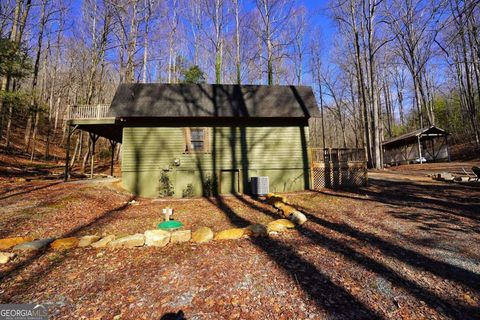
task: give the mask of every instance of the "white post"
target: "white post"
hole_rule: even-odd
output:
[[[419,159],[421,165],[423,163],[422,154],[421,148],[420,135],[416,138],[418,138],[418,147]]]

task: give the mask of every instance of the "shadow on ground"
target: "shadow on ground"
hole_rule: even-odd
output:
[[[297,207],[308,215],[310,221],[285,237],[251,238],[249,243],[258,248],[312,300],[319,309],[331,318],[354,319],[374,319],[396,317],[396,312],[410,308],[409,312],[423,318],[436,315],[454,319],[475,319],[480,313],[480,306],[462,300],[465,293],[474,296],[480,295],[480,274],[470,269],[438,259],[391,237],[381,234],[379,229],[373,228],[375,219],[390,219],[399,224],[420,224],[419,232],[425,234],[438,229],[438,225],[427,226],[425,222],[438,220],[453,233],[457,232],[469,237],[478,236],[478,222],[479,202],[472,190],[464,187],[419,185],[414,183],[373,181],[370,187],[348,192],[337,192],[329,190],[307,194],[307,200],[292,194],[291,199]],[[54,269],[62,267],[62,262],[70,253],[64,253],[26,276],[21,272],[45,255],[43,251],[16,265],[1,275],[1,281],[10,281],[20,275],[21,279],[16,285],[15,295],[20,295],[34,288],[36,282],[47,276]],[[321,195],[320,199],[349,199],[353,205],[368,209],[375,208],[383,209],[381,217],[373,209],[366,223],[357,219],[357,225],[347,223],[333,213],[326,214],[324,208],[325,204],[314,197]],[[253,222],[243,217],[222,197],[204,198],[219,209],[235,226],[244,227]],[[97,218],[62,235],[65,237],[75,235],[93,225],[105,223],[127,208],[127,203],[105,212]],[[363,276],[366,280],[383,279],[394,287],[388,295],[364,296],[365,288],[376,284],[361,281]],[[276,217],[271,211],[265,210],[255,198],[237,195],[235,200],[256,210],[258,214]],[[313,252],[325,252],[327,257],[333,256],[341,262],[336,270],[332,270]],[[416,213],[401,213],[401,208],[414,208]],[[348,278],[358,279],[354,285],[343,281]],[[379,307],[388,304],[395,311],[387,311]],[[356,216],[347,211],[340,214],[348,215],[354,221]],[[423,303],[429,311],[417,310]],[[11,302],[9,298],[2,298],[3,303]],[[176,317],[175,312],[164,316]],[[304,205],[310,198],[312,203]],[[432,244],[431,249],[435,251],[436,247]],[[360,286],[360,291],[352,289]],[[404,300],[409,301],[402,306]]]

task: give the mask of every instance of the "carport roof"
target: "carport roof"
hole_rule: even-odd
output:
[[[418,137],[432,137],[446,136],[450,134],[442,129],[435,126],[429,126],[431,127],[426,127],[407,133],[391,139],[383,143],[383,147],[392,147],[402,145],[406,145],[417,141]]]

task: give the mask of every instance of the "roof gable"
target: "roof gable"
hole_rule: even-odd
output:
[[[318,116],[318,109],[312,88],[304,86],[271,86],[249,85],[223,85],[201,84],[121,84],[117,89],[110,108],[109,116],[115,117],[222,117],[295,118],[307,118]]]
[[[438,135],[446,136],[449,133],[444,130],[435,126],[431,126],[429,127],[425,127],[399,136],[391,139],[387,141],[383,142],[383,146],[387,146],[391,145],[402,144],[403,142],[408,143],[411,141],[413,141],[417,140],[419,136]]]

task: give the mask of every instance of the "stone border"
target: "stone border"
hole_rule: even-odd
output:
[[[272,193],[266,194],[266,202],[276,208],[279,213],[285,218],[290,220],[296,224],[301,225],[305,223],[308,220],[306,216],[292,205],[288,201],[286,197]]]
[[[17,237],[0,239],[0,250],[10,250],[14,252],[0,252],[0,264],[6,264],[17,256],[16,252],[25,251],[36,251],[49,248],[59,251],[77,248],[83,248],[87,247],[98,248],[110,248],[163,247],[169,244],[191,242],[200,244],[212,241],[233,240],[248,237],[266,237],[272,234],[278,234],[302,224],[307,221],[306,216],[289,203],[285,197],[271,193],[266,196],[266,203],[272,205],[283,218],[278,219],[270,222],[266,225],[260,224],[253,224],[243,228],[234,228],[223,230],[215,234],[209,227],[201,226],[196,231],[184,230],[168,231],[157,229],[131,235],[107,235],[102,237],[95,235],[89,235],[81,237],[53,238],[41,239],[35,240],[31,237]]]

